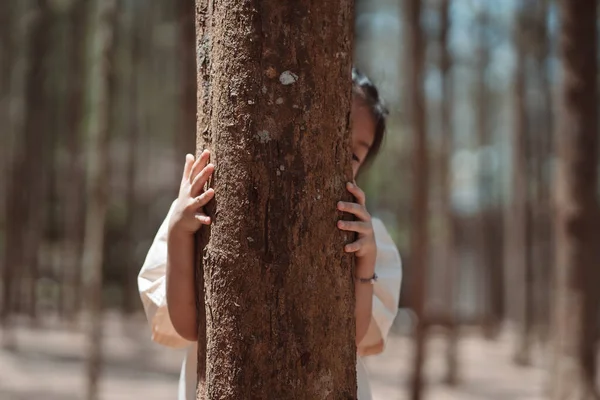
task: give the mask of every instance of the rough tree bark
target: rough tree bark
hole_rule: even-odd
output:
[[[557,238],[556,277],[556,294],[554,316],[554,340],[555,362],[553,366],[553,389],[552,398],[556,400],[587,400],[600,398],[596,385],[597,367],[596,363],[599,292],[598,245],[600,234],[598,199],[598,137],[597,48],[598,44],[596,24],[597,2],[592,0],[582,1],[561,0],[559,4],[561,25],[559,45],[563,76],[559,92],[559,107],[556,128],[556,150],[558,157],[555,197],[557,210],[556,227]]]
[[[87,368],[87,400],[95,400],[99,398],[98,385],[100,376],[102,344],[102,299],[103,261],[106,215],[109,197],[108,160],[110,119],[110,74],[114,44],[114,35],[118,0],[97,0],[92,3],[93,14],[90,67],[87,84],[90,110],[87,135],[87,182],[84,243],[83,248],[84,285],[87,296],[86,303],[90,319],[88,335],[89,341]]]
[[[199,302],[207,301],[199,316],[199,398],[220,399],[263,398],[294,399],[355,399],[357,394],[353,272],[352,257],[343,254],[343,243],[352,238],[337,231],[336,220],[341,216],[335,210],[337,200],[348,199],[344,183],[351,179],[349,144],[353,13],[353,2],[348,0],[331,1],[303,0],[283,2],[277,0],[212,2],[196,0],[198,84],[197,152],[209,147],[216,167],[212,184],[217,199],[208,210],[213,219],[210,235],[202,235],[200,248],[207,242],[198,270]]]
[[[443,217],[445,221],[444,225],[445,281],[448,327],[446,357],[446,368],[444,380],[448,384],[454,386],[458,381],[458,354],[459,322],[457,317],[456,304],[457,266],[457,252],[455,236],[456,220],[451,202],[452,186],[452,170],[451,163],[454,146],[452,111],[453,85],[451,71],[451,58],[448,46],[448,36],[450,28],[449,8],[450,0],[442,0],[440,6],[440,68],[442,79],[442,93],[441,116],[443,131],[440,161],[442,202]]]
[[[429,171],[429,161],[427,143],[427,134],[425,114],[425,103],[423,83],[425,44],[421,24],[421,0],[407,0],[406,5],[406,21],[408,28],[408,45],[410,57],[413,61],[409,77],[409,88],[413,135],[413,158],[412,163],[413,179],[410,256],[410,263],[413,279],[412,307],[418,318],[418,323],[415,329],[411,400],[420,400],[423,396],[423,366],[425,358],[426,327],[425,320],[425,296],[427,277],[428,219],[429,187],[428,177]]]

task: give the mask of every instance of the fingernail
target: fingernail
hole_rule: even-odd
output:
[[[347,185],[349,188],[353,188],[354,187],[353,183],[349,182],[348,181]]]
[[[344,227],[344,225],[345,225],[343,221],[338,221],[338,227]]]
[[[338,206],[339,209],[343,209],[344,206],[342,202],[338,202],[337,206]]]

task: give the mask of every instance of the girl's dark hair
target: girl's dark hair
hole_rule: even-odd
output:
[[[375,121],[375,127],[374,140],[364,161],[363,166],[368,165],[375,158],[379,151],[383,140],[386,128],[386,119],[389,113],[380,96],[376,87],[368,77],[353,66],[352,73],[353,93],[371,112]]]

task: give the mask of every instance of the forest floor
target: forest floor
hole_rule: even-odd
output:
[[[19,327],[14,330],[16,350],[0,350],[0,400],[76,400],[84,398],[86,341],[83,333],[70,331],[51,323],[44,323],[44,328]],[[546,374],[539,361],[535,367],[517,367],[511,361],[511,334],[505,333],[497,340],[488,342],[473,332],[466,332],[461,339],[459,348],[461,384],[452,390],[443,384],[445,343],[441,334],[434,334],[428,344],[428,360],[426,365],[427,399],[436,400],[541,400]],[[148,329],[142,317],[124,319],[115,315],[107,315],[105,327],[105,364],[104,377],[100,387],[102,400],[128,400],[132,399],[159,400],[175,399],[182,352],[162,348],[150,342]],[[368,362],[375,400],[409,399],[407,388],[410,376],[411,342],[405,335],[392,334],[384,354],[369,358]]]

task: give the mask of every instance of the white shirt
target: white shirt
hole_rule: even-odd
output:
[[[150,325],[153,341],[172,348],[188,348],[181,370],[178,392],[178,400],[196,400],[196,343],[187,341],[176,333],[169,317],[166,300],[166,274],[168,221],[173,210],[172,205],[168,215],[161,225],[148,253],[138,277],[138,286],[144,309]],[[397,248],[382,222],[375,218],[372,220],[377,248],[377,257],[375,270],[379,278],[374,287],[372,318],[367,333],[358,347],[357,366],[358,400],[372,400],[367,371],[361,357],[382,353],[391,326],[397,313],[402,274],[401,261]]]

